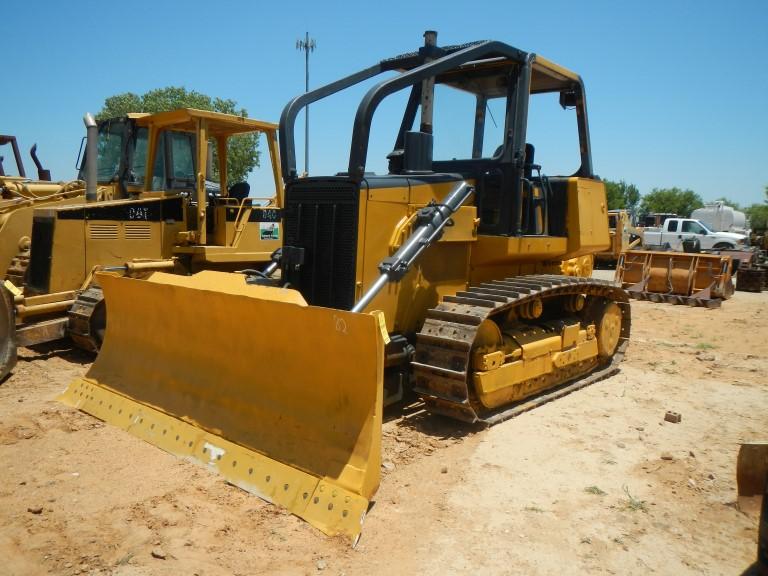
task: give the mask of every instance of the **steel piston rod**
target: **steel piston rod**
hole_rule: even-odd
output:
[[[409,238],[396,252],[393,256],[384,259],[378,267],[381,275],[352,308],[352,312],[361,312],[373,299],[388,282],[399,282],[408,271],[413,263],[423,251],[442,236],[443,229],[451,221],[450,216],[456,212],[470,196],[475,189],[463,181],[458,187],[447,196],[443,203],[432,203],[420,209],[416,218],[416,228]]]

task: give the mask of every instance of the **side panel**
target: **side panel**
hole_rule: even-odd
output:
[[[23,238],[31,239],[32,231],[33,215],[36,207],[41,207],[47,204],[63,205],[72,204],[82,200],[82,196],[77,196],[78,189],[66,192],[66,196],[56,196],[52,198],[46,198],[40,189],[48,187],[44,185],[32,185],[20,187],[26,192],[34,196],[41,195],[33,204],[20,205],[14,201],[0,208],[0,277],[4,278],[9,265],[20,249],[19,243]],[[59,185],[54,185],[55,192],[61,192],[63,188]]]
[[[50,259],[50,272],[49,293],[79,289],[94,266],[117,266],[134,259],[157,259],[170,257],[177,232],[185,229],[182,198],[168,198],[139,201],[102,202],[52,211],[55,216],[55,231]],[[33,245],[33,253],[38,249]]]
[[[31,238],[33,207],[31,206],[14,208],[8,208],[6,212],[0,212],[0,278],[4,278],[10,263],[20,250],[19,245],[21,238]]]
[[[452,218],[453,225],[445,228],[440,240],[427,248],[418,258],[411,269],[399,282],[387,284],[366,309],[384,311],[388,330],[405,333],[413,333],[419,328],[426,310],[437,305],[441,297],[466,288],[471,243],[476,240],[476,207],[463,205]],[[412,231],[413,220],[408,220],[431,200],[440,201],[456,187],[456,181],[434,184],[409,185],[405,179],[400,179],[404,184],[370,189],[366,209],[363,251],[365,257],[362,272],[362,293],[371,287],[380,275],[378,267],[381,262],[396,251]]]
[[[610,244],[605,187],[602,182],[581,178],[570,178],[568,184],[568,212],[567,217],[568,239],[568,252],[563,255],[563,260],[602,251],[608,248]]]

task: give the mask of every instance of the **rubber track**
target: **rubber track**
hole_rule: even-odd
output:
[[[618,284],[611,281],[558,275],[525,275],[484,283],[451,296],[446,296],[440,304],[427,312],[424,325],[417,336],[415,360],[411,363],[415,380],[415,390],[420,395],[429,411],[472,423],[494,424],[604,378],[616,372],[628,344],[631,321],[629,296]],[[578,294],[614,300],[621,307],[623,315],[619,345],[610,360],[586,375],[578,376],[533,398],[492,410],[483,407],[474,398],[469,388],[471,351],[478,327],[484,320],[536,299]]]

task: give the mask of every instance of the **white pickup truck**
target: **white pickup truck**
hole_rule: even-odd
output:
[[[643,232],[643,247],[654,249],[660,248],[677,251],[683,251],[683,240],[699,239],[700,248],[704,250],[717,249],[729,249],[740,248],[745,245],[747,238],[744,234],[725,232],[715,232],[708,229],[700,220],[684,218],[667,218],[662,227],[645,228]]]

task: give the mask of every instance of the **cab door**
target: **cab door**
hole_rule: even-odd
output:
[[[669,248],[674,251],[683,251],[682,243],[685,238],[684,236],[678,220],[669,220],[667,223],[667,233],[664,237],[664,243],[669,244]]]

